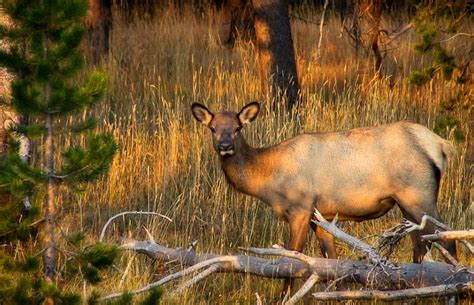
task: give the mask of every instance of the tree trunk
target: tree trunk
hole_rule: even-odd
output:
[[[254,22],[260,69],[260,74],[263,88],[267,91],[268,85],[268,80],[271,79],[271,93],[275,101],[274,110],[281,106],[283,101],[286,101],[286,109],[291,110],[294,106],[298,106],[298,101],[299,87],[294,50],[288,13],[288,5],[286,0],[252,0],[254,12]]]
[[[224,41],[224,43],[232,47],[239,36],[244,39],[251,39],[251,37],[255,37],[255,31],[253,27],[253,14],[251,6],[249,0],[229,0],[226,5],[224,9],[224,22],[229,25],[229,29],[228,34]]]
[[[8,141],[9,139],[7,130],[6,125],[7,120],[9,119],[6,112],[3,108],[0,107],[0,160],[4,159],[6,157],[8,149]],[[11,196],[6,194],[2,194],[1,196],[0,194],[0,207],[6,205],[10,202],[11,202],[12,198]]]
[[[55,182],[53,177],[49,177],[47,184],[47,192],[45,204],[45,218],[44,239],[43,243],[46,248],[43,256],[44,262],[44,269],[45,277],[48,282],[55,282],[55,267],[56,263],[55,254],[55,231],[56,209],[55,186]],[[46,118],[46,125],[47,133],[45,141],[45,167],[49,175],[54,174],[54,151],[53,130],[52,115],[48,114]]]
[[[5,111],[1,108],[0,109],[0,159],[3,159],[6,155],[7,153],[8,135],[5,124],[7,120],[8,119]]]
[[[55,190],[56,184],[52,176],[54,173],[54,152],[53,129],[53,117],[51,113],[46,113],[45,120],[46,134],[44,142],[45,150],[44,163],[45,161],[45,168],[48,175],[46,196],[44,204],[44,217],[45,221],[44,230],[42,235],[43,239],[43,246],[46,248],[43,254],[44,272],[45,280],[50,283],[55,283],[56,250],[55,239],[56,203]],[[49,80],[44,87],[44,98],[47,105],[50,103],[52,90]],[[49,52],[48,39],[46,35],[43,35],[43,56],[45,60],[49,57]]]
[[[375,0],[369,4],[371,8],[370,11],[370,16],[372,20],[371,39],[370,45],[373,53],[375,57],[375,64],[374,62],[375,71],[380,77],[380,70],[382,62],[382,55],[379,48],[379,39],[380,27],[382,12],[383,5],[382,0]]]
[[[85,23],[87,30],[87,35],[88,47],[90,48],[92,57],[94,62],[98,62],[101,57],[102,56],[108,53],[109,47],[109,39],[112,22],[111,4],[111,0],[89,0],[89,12],[86,18]]]

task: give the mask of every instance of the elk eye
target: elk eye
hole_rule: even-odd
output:
[[[214,127],[210,127],[211,132],[213,133],[217,132],[216,131]]]
[[[242,129],[242,127],[240,126],[236,128],[236,132],[240,132]]]

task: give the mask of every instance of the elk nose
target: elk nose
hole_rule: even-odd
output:
[[[233,150],[233,143],[229,141],[225,141],[218,144],[218,149],[221,151],[228,151]]]

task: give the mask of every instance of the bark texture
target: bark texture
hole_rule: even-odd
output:
[[[376,73],[379,73],[382,63],[382,55],[380,51],[379,45],[380,27],[382,12],[383,5],[382,0],[375,0],[366,5],[369,7],[370,13],[370,17],[372,25],[370,47],[375,57],[374,67]]]
[[[417,288],[392,291],[349,291],[327,292],[314,293],[313,297],[318,300],[323,301],[375,301],[373,300],[390,302],[404,300],[426,298],[457,296],[471,293],[474,285],[471,281],[471,283],[461,284],[443,285],[421,288]]]
[[[44,152],[44,167],[48,175],[46,195],[44,206],[44,216],[45,222],[42,234],[42,243],[45,248],[43,255],[44,273],[45,280],[50,283],[54,283],[56,279],[56,274],[55,270],[56,264],[55,225],[56,217],[56,198],[55,194],[56,188],[56,184],[53,177],[54,173],[54,155],[53,126],[53,117],[51,113],[47,113],[45,116],[45,124],[46,132],[44,142],[45,149]],[[50,105],[52,90],[51,84],[48,80],[45,85],[44,92],[44,98],[47,105]],[[49,43],[48,38],[45,33],[43,36],[43,57],[46,61],[49,55]]]
[[[8,133],[5,127],[5,123],[7,120],[7,116],[5,111],[1,108],[0,109],[0,159],[4,158],[7,152]]]
[[[185,266],[192,266],[212,259],[217,261],[220,257],[224,262],[220,262],[217,272],[248,273],[259,276],[273,278],[307,278],[314,273],[318,275],[318,282],[325,282],[344,277],[341,282],[359,283],[383,290],[435,286],[445,284],[468,283],[474,281],[474,269],[467,267],[458,271],[454,266],[445,263],[425,262],[420,264],[410,263],[398,264],[396,269],[384,268],[363,261],[316,258],[312,258],[311,264],[293,258],[273,259],[267,259],[245,255],[225,256],[210,253],[198,254],[191,249],[175,248],[169,248],[151,241],[139,241],[131,239],[121,239],[120,243],[123,250],[133,250],[153,258],[168,261],[174,261]],[[261,249],[267,254],[273,251],[277,254],[279,249]],[[258,249],[246,249],[255,252],[264,253]]]
[[[252,4],[254,11],[254,25],[255,29],[262,85],[265,90],[270,86],[272,95],[275,99],[276,106],[282,102],[281,96],[286,98],[286,109],[290,110],[298,104],[298,99],[299,87],[295,57],[288,12],[288,5],[286,0],[252,0]]]
[[[45,279],[50,282],[55,282],[56,253],[55,240],[56,202],[55,190],[56,185],[53,177],[49,177],[47,183],[47,192],[44,210],[45,225],[43,235],[43,245],[46,247],[43,256]],[[54,173],[54,153],[53,130],[52,117],[50,113],[46,117],[46,128],[47,132],[45,140],[45,167],[48,174],[51,175]]]
[[[93,60],[96,62],[104,55],[108,53],[109,47],[109,39],[112,23],[112,16],[111,9],[112,5],[111,0],[89,0],[89,13],[85,20],[85,24],[87,29],[87,39]]]
[[[225,23],[229,25],[229,29],[227,37],[224,39],[224,43],[230,46],[233,46],[235,42],[239,37],[242,39],[250,39],[255,36],[255,31],[253,27],[253,11],[249,0],[229,0],[226,4],[224,10],[224,17]]]

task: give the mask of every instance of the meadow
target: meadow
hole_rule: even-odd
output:
[[[86,70],[101,69],[109,74],[109,87],[106,100],[92,111],[99,121],[98,129],[112,132],[119,145],[119,151],[108,175],[79,195],[62,196],[61,229],[65,235],[78,231],[88,232],[88,243],[95,242],[107,218],[124,211],[154,211],[167,215],[173,222],[159,218],[144,216],[127,217],[116,221],[106,238],[110,242],[115,242],[120,235],[146,240],[146,227],[158,242],[173,247],[186,247],[197,240],[197,251],[225,254],[239,254],[238,247],[269,247],[274,244],[284,245],[288,238],[288,226],[276,218],[269,207],[255,199],[238,193],[227,184],[213,149],[209,131],[192,119],[190,104],[199,101],[215,111],[222,109],[237,110],[250,101],[259,100],[266,107],[257,120],[245,128],[244,133],[252,146],[264,146],[276,144],[298,133],[345,130],[353,127],[370,126],[404,120],[414,121],[433,129],[440,112],[441,105],[460,89],[459,85],[436,78],[424,87],[409,86],[405,80],[411,70],[430,62],[430,57],[417,55],[411,46],[417,38],[413,31],[406,32],[393,43],[383,62],[382,77],[377,77],[373,70],[373,59],[362,52],[356,57],[351,41],[341,29],[338,17],[329,14],[324,30],[320,60],[316,60],[319,26],[296,18],[291,19],[301,88],[302,102],[298,120],[289,120],[269,111],[270,100],[261,87],[255,46],[250,41],[238,41],[232,49],[222,44],[223,23],[221,13],[211,8],[199,12],[169,6],[158,11],[155,19],[137,18],[131,24],[116,19],[112,30],[110,52],[98,65],[88,64]],[[458,154],[450,163],[442,182],[438,203],[443,220],[454,229],[472,228],[474,209],[470,195],[472,173],[467,162],[472,123],[470,114],[473,92],[471,88],[467,95],[460,97],[453,112],[466,136],[465,142],[455,142],[452,129],[442,134],[454,143]],[[283,281],[258,278],[240,274],[216,274],[176,297],[164,294],[164,304],[255,304],[257,292],[265,303],[279,295]],[[105,281],[96,287],[73,281],[67,285],[88,295],[94,290],[104,293],[136,288],[178,270],[176,266],[153,261],[132,253],[123,253],[117,268],[122,271],[131,260],[131,267],[125,277],[115,269],[107,273]],[[371,243],[385,230],[400,221],[401,213],[396,208],[380,219],[358,223],[339,223],[344,230]],[[393,255],[393,261],[411,261],[411,241],[406,237]],[[460,37],[446,43],[449,48],[460,54],[466,53],[473,41]],[[321,256],[316,238],[310,233],[306,255]],[[306,7],[293,12],[316,22],[321,14]],[[340,258],[357,258],[358,254],[339,242],[337,248]],[[408,20],[384,19],[384,27],[394,30]],[[473,259],[459,246],[461,263],[473,265]],[[463,25],[466,32],[473,32],[474,24],[471,19]],[[440,256],[433,250],[433,258],[441,260]]]

